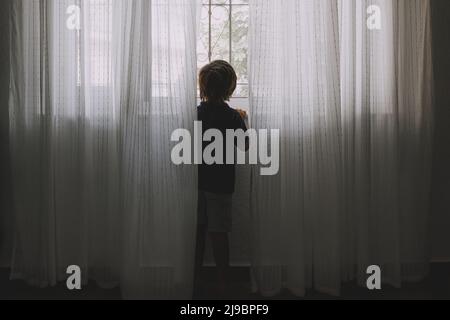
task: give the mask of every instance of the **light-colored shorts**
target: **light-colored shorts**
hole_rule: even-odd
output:
[[[217,194],[201,191],[199,191],[198,200],[198,224],[206,227],[208,232],[215,232],[226,233],[231,232],[232,226],[232,195],[222,194]]]

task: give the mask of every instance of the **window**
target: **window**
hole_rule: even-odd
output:
[[[238,76],[238,84],[234,97],[241,98],[248,97],[248,75],[247,70],[248,40],[247,40],[249,16],[249,7],[248,0],[203,0],[202,9],[200,33],[200,38],[198,46],[198,67],[200,68],[211,61],[220,59],[230,62],[234,67]]]
[[[203,0],[200,25],[200,36],[197,49],[198,55],[197,61],[199,69],[206,64],[217,59],[225,60],[231,63],[235,69],[238,76],[238,83],[234,98],[248,98],[248,80],[247,64],[248,48],[249,0]],[[107,87],[111,82],[111,73],[107,71],[112,67],[110,60],[112,44],[112,0],[93,0],[81,8],[83,13],[94,23],[92,27],[95,31],[89,38],[91,51],[88,55],[91,66],[90,73],[92,84],[97,87]],[[167,83],[157,83],[155,88],[158,95],[164,95]],[[80,61],[78,61],[78,86],[81,82],[81,74]],[[71,16],[66,14],[67,18]]]
[[[81,44],[83,40],[87,43],[83,52],[88,60],[90,68],[84,71],[90,73],[83,75],[89,77],[89,84],[95,88],[106,88],[110,86],[112,81],[111,65],[112,33],[113,23],[112,4],[112,0],[92,0],[88,3],[75,1],[76,4],[67,5],[66,3],[59,4],[59,10],[63,10],[60,16],[65,16],[64,25],[59,27],[70,34],[74,34],[76,43],[77,86],[81,86],[83,74],[81,65],[82,53],[82,48]],[[80,22],[82,15],[86,15],[86,20],[91,22],[91,31],[84,40],[82,37]],[[78,20],[78,27],[69,24],[69,22]]]

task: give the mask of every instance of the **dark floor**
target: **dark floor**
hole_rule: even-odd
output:
[[[384,299],[401,300],[405,299],[409,300],[450,299],[450,264],[434,264],[431,269],[430,275],[424,282],[413,284],[405,284],[402,289],[397,289],[390,287],[384,286],[383,290],[375,292],[356,286],[353,282],[343,286],[341,299]],[[114,299],[116,300],[121,298],[120,289],[105,290],[98,287],[95,283],[91,283],[80,291],[67,291],[65,284],[61,284],[56,287],[45,289],[32,288],[21,281],[9,281],[9,271],[6,269],[0,269],[0,299],[69,299],[78,300],[82,299],[97,300]],[[231,290],[230,300],[259,300],[264,298],[250,293],[249,276],[248,268],[238,268],[233,270],[233,280],[230,284]],[[204,273],[205,277],[202,281],[204,284],[203,293],[196,293],[195,299],[206,300],[219,298],[214,292],[213,275],[213,269],[206,269]],[[323,295],[311,290],[303,300],[320,299],[326,300],[335,299],[334,297]],[[299,299],[286,292],[272,299],[281,300],[292,300]]]

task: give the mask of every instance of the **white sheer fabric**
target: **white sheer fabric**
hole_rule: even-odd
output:
[[[16,242],[11,277],[25,279],[34,285],[47,286],[66,279],[66,268],[70,265],[80,265],[84,282],[93,278],[104,286],[121,285],[125,298],[187,298],[191,296],[195,239],[197,186],[195,166],[175,167],[170,160],[170,135],[175,128],[192,128],[196,113],[196,33],[198,0],[155,1],[137,0],[114,1],[110,0],[19,0],[13,2],[12,29],[12,84],[10,104],[16,227]],[[78,8],[80,13],[80,24],[76,21]]]
[[[252,194],[252,264],[255,289],[266,295],[274,295],[285,287],[301,297],[309,287],[334,295],[339,295],[341,283],[355,278],[365,286],[367,267],[374,264],[381,266],[383,281],[399,287],[402,280],[415,280],[427,273],[427,225],[431,120],[431,71],[429,1],[423,0],[250,0],[250,98],[252,125],[258,129],[281,129],[280,175],[273,177],[260,177],[258,167],[253,171]],[[366,10],[372,5],[380,7],[381,29],[369,30],[367,20],[373,13]]]

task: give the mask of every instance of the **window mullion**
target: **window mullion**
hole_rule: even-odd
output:
[[[209,18],[208,37],[208,42],[209,40],[208,47],[208,59],[210,63],[212,60],[212,0],[209,0],[209,10],[208,14]]]
[[[229,0],[229,61],[231,65],[232,63],[232,33],[233,29],[232,24],[232,0]]]

